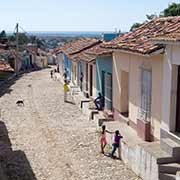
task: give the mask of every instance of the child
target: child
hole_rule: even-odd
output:
[[[51,78],[53,78],[53,70],[50,71]]]
[[[102,128],[100,141],[101,145],[101,153],[105,154],[104,153],[104,150],[106,146],[107,142],[106,137],[106,131],[107,133],[111,133],[113,132],[108,132],[110,131],[106,130],[106,126],[104,125],[103,124]]]
[[[69,90],[68,84],[66,80],[64,82],[64,102],[67,102],[67,93]]]
[[[117,130],[116,129],[115,134],[113,138],[112,151],[111,156],[114,157],[114,154],[118,148],[119,158],[120,160],[121,158],[121,151],[120,147],[121,149],[120,144],[120,140],[123,138],[120,134],[119,130]]]

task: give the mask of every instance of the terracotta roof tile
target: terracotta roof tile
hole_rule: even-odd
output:
[[[92,38],[80,38],[82,39],[75,40],[71,42],[64,45],[61,49],[64,53],[68,55],[72,55],[76,53],[78,53],[99,43],[99,40]]]
[[[162,41],[167,42],[165,41],[170,42],[180,42],[180,32],[177,32],[173,33],[165,33],[167,34],[157,36],[151,39],[153,41],[159,41],[164,42]]]
[[[11,67],[6,61],[2,60],[0,60],[0,71],[3,72],[1,71],[6,72],[13,72],[14,71],[12,67],[11,69]]]
[[[174,33],[178,32],[180,28],[180,15],[176,17],[158,18],[146,23],[132,32],[127,33],[109,42],[102,45],[101,47],[124,50],[142,54],[148,54],[152,53],[157,50],[164,48],[164,46],[160,44],[156,44],[151,41],[153,37],[163,37],[165,34]]]
[[[112,50],[111,50],[101,47],[103,43],[102,41],[100,44],[96,45],[91,48],[87,50],[86,51],[87,54],[93,55],[97,56],[110,55],[112,54]]]
[[[94,60],[95,60],[95,56],[92,56],[88,54],[83,51],[83,52],[78,53],[73,55],[70,55],[69,58],[73,61],[77,62],[81,60],[86,62],[90,62]]]

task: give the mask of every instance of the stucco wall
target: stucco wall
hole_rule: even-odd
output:
[[[59,64],[60,73],[63,74],[64,72],[64,60],[63,53],[59,53],[57,56],[57,61],[56,59],[57,63],[58,64]]]
[[[77,63],[72,61],[72,83],[73,81],[74,85],[77,85],[77,77],[78,79],[77,74]]]
[[[38,67],[40,68],[44,68],[48,67],[48,60],[46,56],[37,56],[36,58],[36,62],[35,62]]]
[[[125,54],[113,53],[113,107],[117,110],[121,112],[123,112],[123,110],[121,108],[121,70],[126,71],[124,72],[129,72],[129,62],[130,56],[127,54]]]
[[[140,106],[141,94],[141,71],[140,69],[142,65],[149,66],[152,68],[152,93],[151,116],[151,124],[152,128],[151,129],[152,133],[156,138],[160,138],[160,125],[162,117],[161,116],[161,112],[162,90],[162,78],[163,78],[162,74],[163,56],[146,57],[129,54],[122,53],[118,52],[114,52],[113,55],[113,95],[114,93],[113,100],[113,107],[120,112],[123,112],[122,106],[123,100],[122,95],[121,80],[124,80],[121,76],[121,70],[129,73],[129,119],[136,124],[137,117],[138,113],[138,110]]]
[[[180,65],[180,47],[177,45],[167,45],[166,48],[164,56],[163,73],[164,80],[163,81],[163,91],[162,110],[162,117],[163,121],[162,122],[162,129],[168,132],[170,131],[173,132],[175,131],[176,121],[176,107],[177,87],[177,81],[178,65]]]

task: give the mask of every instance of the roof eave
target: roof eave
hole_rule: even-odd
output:
[[[145,57],[149,57],[154,56],[160,54],[164,52],[164,48],[162,48],[152,51],[149,53],[145,53],[145,54],[138,52],[134,52],[129,50],[119,49],[107,48],[110,49],[114,52],[120,52],[128,54],[136,55]]]
[[[86,53],[92,56],[99,57],[101,57],[104,56],[102,57],[106,56],[104,57],[112,56],[112,52],[104,53],[88,53],[88,52]]]
[[[159,44],[172,45],[180,45],[180,41],[168,40],[153,40],[151,41],[155,44]]]

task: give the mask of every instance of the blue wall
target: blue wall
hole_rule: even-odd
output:
[[[117,33],[104,33],[103,36],[103,40],[107,42],[112,40],[116,38],[121,34]]]
[[[96,60],[96,82],[97,96],[99,92],[102,93],[102,71],[106,72],[107,73],[111,73],[112,75],[112,57],[110,56],[108,57],[97,57]]]
[[[64,70],[66,68],[68,72],[68,79],[71,80],[72,68],[72,64],[71,60],[67,57],[68,56],[64,54]]]

